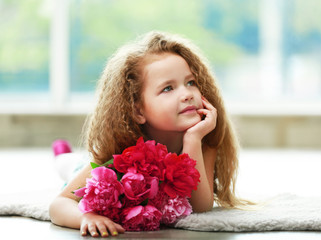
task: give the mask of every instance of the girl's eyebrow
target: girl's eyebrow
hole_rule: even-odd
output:
[[[157,86],[157,89],[161,89],[169,85],[171,85],[176,81],[172,79],[170,79],[165,81],[160,82]]]
[[[174,79],[167,79],[169,80],[162,81],[157,85],[157,89],[161,89],[169,85],[171,85],[175,83],[177,81]],[[191,74],[186,75],[184,79],[186,80],[189,79],[194,78],[194,76],[191,72]]]
[[[192,73],[188,75],[185,77],[185,80],[192,78],[194,78],[194,75]]]

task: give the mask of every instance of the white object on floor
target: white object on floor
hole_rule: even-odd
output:
[[[63,181],[68,182],[75,176],[76,172],[77,172],[84,166],[86,162],[88,163],[90,162],[90,158],[86,154],[77,152],[75,153],[69,153],[61,154],[55,157],[53,163],[54,161],[54,166],[58,174]]]

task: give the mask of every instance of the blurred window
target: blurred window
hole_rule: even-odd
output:
[[[290,101],[294,100],[305,101],[321,100],[321,22],[319,17],[321,13],[321,2],[317,0],[234,0],[230,1],[222,0],[191,0],[187,1],[157,0],[138,0],[134,1],[126,0],[115,1],[109,0],[84,1],[75,0],[71,1],[70,35],[71,91],[92,91],[109,56],[120,46],[125,42],[134,38],[138,35],[154,29],[162,30],[181,34],[193,40],[201,49],[209,59],[225,96],[230,101],[249,102],[255,99],[267,102]]]
[[[117,48],[139,35],[155,29],[181,34],[194,41],[209,60],[227,102],[252,103],[254,99],[256,103],[269,102],[275,104],[281,102],[321,102],[321,23],[320,19],[321,9],[321,1],[316,0],[157,0],[25,0],[0,0],[0,94],[22,92],[26,93],[50,91],[55,103],[65,107],[66,102],[74,100],[73,96],[78,96],[77,101],[87,94],[91,96],[102,71],[108,59]]]
[[[42,0],[26,0],[22,1],[14,0],[0,0],[0,94],[35,92],[48,92],[49,88],[49,25],[50,21],[47,10]]]

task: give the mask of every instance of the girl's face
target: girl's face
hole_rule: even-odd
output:
[[[200,91],[196,85],[195,79],[186,61],[181,56],[170,53],[164,53],[162,54],[149,56],[142,71],[144,84],[142,94],[143,102],[143,106],[139,114],[139,123],[145,125],[147,131],[160,131],[183,132],[197,123],[201,120],[201,116],[197,113],[197,109],[203,108]]]

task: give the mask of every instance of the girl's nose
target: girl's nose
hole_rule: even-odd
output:
[[[183,102],[189,101],[193,99],[193,95],[192,91],[186,88],[184,88],[182,92],[181,98]]]

